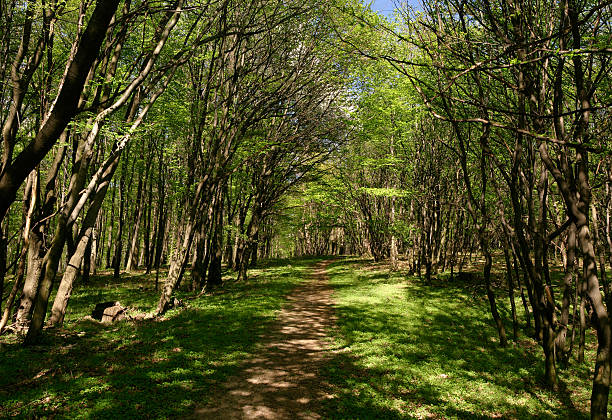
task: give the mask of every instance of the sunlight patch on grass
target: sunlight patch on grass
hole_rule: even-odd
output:
[[[38,418],[43,417],[70,418],[173,418],[188,415],[194,407],[215,398],[209,391],[212,383],[221,382],[229,375],[233,374],[245,359],[252,357],[257,342],[273,320],[290,290],[302,281],[307,270],[317,259],[292,260],[290,266],[278,261],[263,262],[262,267],[248,272],[253,275],[247,282],[235,283],[227,275],[224,289],[194,300],[183,299],[193,295],[181,290],[177,295],[187,303],[187,307],[170,311],[161,320],[123,321],[110,325],[104,325],[83,318],[89,314],[97,302],[117,301],[140,312],[152,311],[160,295],[154,289],[154,275],[122,276],[121,281],[114,281],[107,276],[96,278],[87,286],[79,285],[75,288],[63,329],[45,332],[43,344],[23,349],[15,335],[0,336],[0,417]]]
[[[453,282],[438,283],[428,286],[416,279],[389,272],[383,265],[363,270],[363,261],[345,260],[329,267],[330,280],[335,290],[339,326],[336,335],[336,355],[325,374],[333,385],[338,398],[329,402],[327,414],[332,418],[567,418],[587,418],[590,387],[589,366],[592,353],[586,365],[575,364],[560,372],[560,378],[572,392],[554,393],[542,388],[543,365],[540,347],[535,342],[527,348],[511,344],[506,348],[500,348],[490,317],[486,300],[478,290]],[[501,308],[507,298],[499,296]],[[531,340],[522,332],[522,340]]]

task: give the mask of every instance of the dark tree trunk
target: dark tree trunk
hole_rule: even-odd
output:
[[[504,255],[506,266],[506,274],[508,290],[508,295],[511,307],[512,318],[513,324],[513,337],[515,342],[519,341],[518,340],[518,321],[516,312],[516,308],[514,291],[513,272],[511,263],[509,255],[508,246],[504,246]]]
[[[227,190],[222,185],[218,189],[214,203],[213,209],[212,220],[213,224],[212,233],[210,244],[210,263],[206,283],[206,289],[210,290],[222,284],[222,266],[223,244],[223,222],[224,200],[224,192]]]
[[[257,266],[258,261],[259,235],[259,231],[257,231],[253,237],[253,241],[251,247],[250,246],[251,252],[249,266],[253,268]]]
[[[2,308],[3,299],[4,295],[4,284],[6,272],[7,257],[8,241],[0,223],[0,308]]]
[[[560,362],[567,363],[570,355],[567,343],[567,338],[571,300],[574,272],[574,267],[576,255],[576,227],[573,222],[568,230],[567,247],[567,251],[564,280],[563,278],[563,285],[561,315],[559,322],[559,329],[556,340],[557,358]]]
[[[115,202],[116,190],[117,190],[116,186],[113,186],[112,191],[111,199],[110,216],[110,220],[108,224],[108,231],[107,235],[108,239],[108,243],[106,255],[106,265],[105,265],[107,269],[113,267],[113,263],[111,259],[115,245],[113,239],[113,231],[115,223]]]
[[[119,0],[108,0],[101,2],[97,2],[63,82],[52,111],[34,138],[13,161],[8,167],[4,168],[0,180],[0,222],[4,218],[8,209],[15,199],[16,194],[24,180],[46,155],[57,141],[64,130],[77,111],[78,102],[89,71],[97,56],[107,31],[110,22],[119,4]]]
[[[122,172],[119,185],[119,198],[118,231],[115,241],[115,251],[113,259],[113,277],[116,281],[120,279],[120,271],[123,240],[125,206],[126,196],[125,197],[126,167],[125,163],[122,167]]]
[[[92,258],[92,249],[93,237],[95,233],[93,231],[94,227],[92,230],[92,238],[88,242],[86,246],[83,258],[82,271],[82,276],[81,280],[83,284],[88,284],[90,279],[91,264]]]

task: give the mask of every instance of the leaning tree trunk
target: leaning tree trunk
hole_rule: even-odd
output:
[[[207,180],[203,178],[198,185],[192,202],[188,220],[186,221],[183,234],[183,240],[176,251],[173,256],[165,283],[156,310],[156,316],[159,316],[166,312],[174,290],[179,284],[183,276],[188,259],[196,228],[197,220],[200,216],[198,210],[201,208],[200,203],[206,200],[201,200],[204,190],[207,186]]]
[[[577,227],[578,242],[583,256],[583,267],[586,286],[586,292],[594,311],[595,326],[597,331],[598,343],[591,400],[592,418],[607,418],[607,411],[610,383],[611,366],[610,359],[610,353],[612,342],[612,331],[609,316],[602,297],[596,272],[596,260],[594,252],[594,248],[587,223]]]
[[[54,237],[49,250],[45,255],[44,262],[44,275],[41,279],[35,301],[34,302],[32,315],[30,325],[24,343],[26,345],[35,343],[42,329],[47,309],[48,301],[59,263],[64,246],[67,232],[68,232],[68,217],[62,213],[59,218]]]
[[[18,258],[19,262],[13,286],[6,300],[4,309],[0,323],[0,332],[1,334],[8,322],[13,305],[18,292],[22,285],[24,278],[26,261],[26,257],[28,252],[30,240],[30,233],[33,217],[37,202],[37,186],[38,174],[32,172],[32,183],[26,187],[24,195],[24,210],[25,216],[23,232],[23,244],[22,249]],[[4,261],[0,261],[0,269],[4,267],[6,263],[6,256]],[[1,228],[0,235],[2,235]]]
[[[2,227],[0,222],[0,308],[2,308],[3,299],[4,295],[4,284],[6,272],[7,255],[8,243],[6,236],[3,231]]]
[[[66,72],[52,109],[34,138],[12,162],[8,167],[3,169],[0,179],[0,222],[4,217],[8,209],[15,199],[17,193],[23,181],[33,169],[37,166],[56,143],[68,124],[76,114],[79,100],[89,72],[98,54],[108,29],[111,19],[114,15],[120,0],[105,0],[97,3],[73,57]]]
[[[58,326],[62,325],[68,304],[74,284],[87,251],[91,251],[90,244],[97,219],[113,175],[117,167],[119,158],[118,156],[105,172],[97,188],[91,205],[85,217],[79,234],[75,252],[70,257],[69,263],[62,277],[52,308],[49,323],[52,326]]]

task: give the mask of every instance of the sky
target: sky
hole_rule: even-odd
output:
[[[363,3],[367,4],[372,1],[371,6],[372,10],[376,11],[384,15],[389,16],[391,15],[395,7],[395,3],[399,3],[399,1],[389,0],[367,0],[363,0]],[[419,0],[407,0],[408,4],[415,8],[420,8],[419,4],[420,4]]]
[[[374,0],[372,3],[371,8],[374,10],[386,15],[391,13],[394,9],[394,5],[393,0]],[[368,0],[365,0],[364,3],[368,4]]]

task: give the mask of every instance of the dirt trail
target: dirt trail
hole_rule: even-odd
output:
[[[326,339],[328,330],[335,322],[333,307],[332,290],[329,284],[325,269],[329,262],[325,261],[315,265],[308,279],[300,285],[288,296],[288,300],[268,334],[264,337],[255,358],[246,361],[240,373],[230,378],[215,391],[215,399],[207,406],[197,409],[193,418],[245,419],[320,419],[321,401],[332,397],[328,391],[328,387],[319,377],[319,370],[330,357],[330,353],[327,349],[329,343]]]

